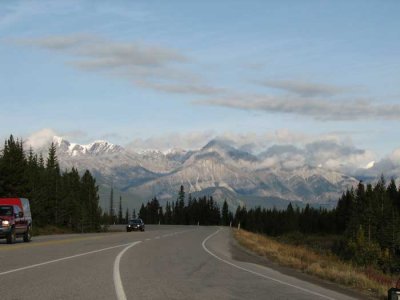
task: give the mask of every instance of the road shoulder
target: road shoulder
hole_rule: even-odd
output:
[[[233,230],[230,233],[230,249],[231,255],[234,260],[261,265],[270,268],[283,274],[289,276],[305,281],[309,282],[327,289],[353,297],[359,299],[376,299],[369,295],[360,291],[353,290],[343,286],[309,275],[298,270],[280,265],[279,264],[259,255],[240,245],[233,235]]]

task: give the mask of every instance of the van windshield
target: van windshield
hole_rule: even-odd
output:
[[[0,206],[0,216],[12,216],[13,210],[12,211],[12,206]]]

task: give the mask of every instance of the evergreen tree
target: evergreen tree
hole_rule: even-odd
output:
[[[28,190],[28,184],[25,172],[27,164],[23,148],[23,144],[22,141],[14,139],[13,135],[10,135],[10,138],[5,142],[0,163],[0,183],[2,184],[2,188],[0,190],[1,194],[0,196],[7,197],[19,197],[26,194]]]
[[[228,205],[226,200],[224,200],[222,210],[222,225],[226,226],[229,225],[230,220],[229,219],[229,210]]]
[[[148,223],[147,220],[147,211],[143,203],[142,203],[141,207],[139,211],[139,218],[141,218],[142,219],[144,223]]]
[[[110,218],[110,222],[113,224],[115,223],[115,219],[114,215],[115,217],[114,208],[114,198],[113,185],[111,185],[110,198],[109,214]]]
[[[123,219],[122,204],[122,198],[120,195],[119,203],[118,218],[118,224],[122,224],[123,223]]]
[[[100,222],[101,210],[99,206],[98,185],[97,187],[96,182],[88,170],[84,174],[81,179],[81,195],[80,199],[82,204],[81,205],[81,228],[85,231],[98,231],[100,228]]]
[[[167,224],[172,224],[173,221],[172,216],[173,218],[172,214],[172,211],[171,206],[169,202],[166,203],[165,213],[164,217],[166,225]]]
[[[128,223],[129,219],[129,210],[130,209],[126,208],[125,218],[123,223]]]
[[[47,215],[51,224],[58,224],[59,207],[60,203],[59,204],[60,196],[59,194],[60,190],[60,179],[61,179],[59,166],[56,153],[56,147],[54,143],[52,143],[49,149],[48,156],[46,163],[46,173],[47,199],[46,203],[47,211],[51,214]]]
[[[181,185],[180,190],[178,196],[177,203],[178,201],[177,210],[177,218],[178,224],[185,224],[186,217],[185,216],[185,209],[184,211],[185,205],[185,194],[184,187],[185,186]]]

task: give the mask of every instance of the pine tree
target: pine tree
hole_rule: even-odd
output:
[[[22,140],[14,139],[13,135],[10,135],[10,138],[6,141],[5,141],[2,158],[0,161],[0,182],[2,183],[1,196],[14,197],[20,197],[27,194],[28,188],[28,184],[25,172],[27,164],[23,148]]]
[[[119,203],[118,218],[118,224],[122,224],[123,222],[122,217],[123,219],[122,204],[122,198],[120,195]]]
[[[147,220],[147,211],[143,203],[142,203],[141,207],[139,211],[139,218],[141,218],[142,219],[144,223],[148,223]]]
[[[115,223],[114,210],[114,200],[113,189],[113,185],[111,185],[110,198],[109,214],[110,218],[110,222],[113,224]]]
[[[58,224],[59,208],[60,202],[59,204],[60,196],[59,194],[60,190],[60,170],[57,158],[56,151],[56,147],[54,143],[51,143],[49,150],[48,157],[46,163],[46,168],[48,188],[48,195],[50,196],[48,200],[48,205],[54,207],[53,211],[53,215],[51,216],[52,222],[57,225]]]
[[[177,200],[178,202],[178,209],[177,214],[178,220],[178,224],[185,224],[185,218],[186,220],[185,213],[184,209],[185,207],[185,194],[184,187],[185,186],[181,185]]]
[[[81,227],[86,231],[96,231],[100,229],[100,222],[101,210],[99,206],[98,185],[97,187],[96,182],[89,171],[87,170],[84,174],[81,179],[81,195],[80,199],[82,204],[81,205]]]
[[[124,223],[128,223],[129,219],[129,210],[130,209],[126,208],[125,219],[124,218]]]
[[[167,200],[165,211],[165,217],[164,215],[165,223],[168,224],[172,224],[173,220],[172,219],[173,215],[172,217],[172,211],[170,203]]]
[[[228,205],[226,200],[224,200],[222,210],[222,225],[226,226],[229,225],[230,220],[229,219],[229,210]]]
[[[77,224],[81,223],[80,222],[81,210],[80,193],[81,186],[79,173],[78,173],[77,169],[74,168],[69,172],[64,173],[62,180],[63,189],[64,193],[64,201],[63,209],[64,213],[63,220],[62,224],[67,227],[75,231],[81,230]]]

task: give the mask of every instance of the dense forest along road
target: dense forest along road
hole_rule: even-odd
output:
[[[350,297],[312,283],[288,276],[263,266],[234,260],[231,255],[233,244],[230,228],[183,226],[166,226],[148,225],[145,232],[127,232],[46,236],[33,238],[31,243],[18,242],[12,245],[6,244],[4,240],[0,240],[0,299],[7,299],[202,299],[351,299]]]

